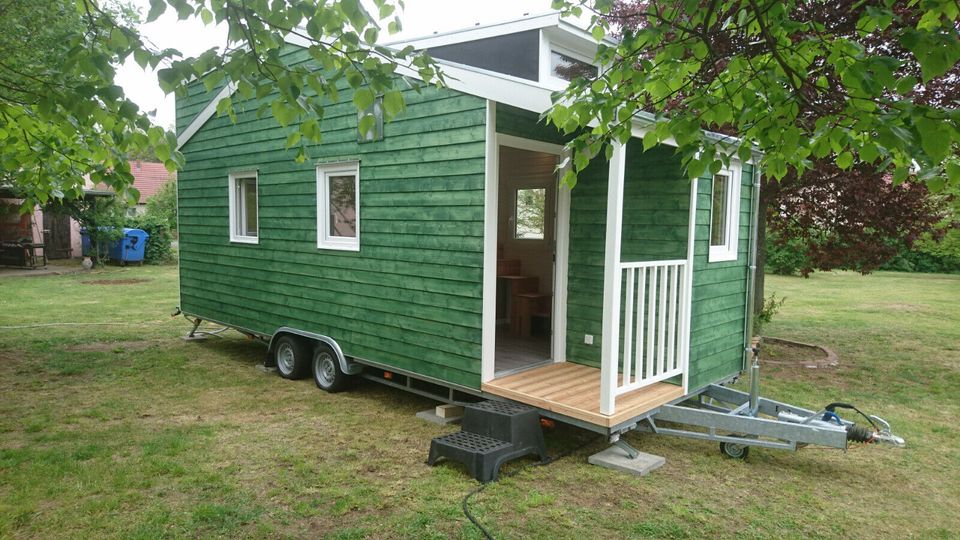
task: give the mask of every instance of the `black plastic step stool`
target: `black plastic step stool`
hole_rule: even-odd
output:
[[[482,483],[497,479],[500,466],[506,461],[530,454],[537,454],[542,461],[548,459],[540,423],[540,418],[537,410],[523,405],[498,401],[485,401],[465,406],[462,431],[433,438],[427,463],[432,466],[442,457],[465,464],[473,477]]]

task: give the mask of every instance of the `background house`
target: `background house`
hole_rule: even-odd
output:
[[[82,256],[80,225],[61,209],[37,207],[32,213],[20,214],[20,207],[23,201],[12,190],[0,188],[0,243],[17,243],[26,242],[44,245],[43,252],[48,260],[77,258]],[[137,205],[130,209],[130,215],[139,215],[145,211],[147,199],[154,195],[164,184],[176,178],[176,174],[168,172],[163,164],[138,160],[131,163],[131,171],[134,176],[134,186],[140,193]],[[113,192],[102,185],[94,186],[89,183],[85,190],[86,196],[110,196]]]
[[[168,182],[176,179],[176,173],[169,172],[162,163],[137,160],[130,163],[131,171],[134,177],[133,187],[139,191],[139,199],[137,205],[129,210],[132,215],[139,215],[145,213],[146,201],[160,190],[160,188]]]

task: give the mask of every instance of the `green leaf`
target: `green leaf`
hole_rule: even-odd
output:
[[[150,9],[146,18],[146,22],[152,22],[156,20],[166,11],[167,5],[165,0],[150,0]]]
[[[299,131],[295,132],[291,133],[287,137],[285,149],[289,149],[300,142],[302,135]]]
[[[366,114],[359,120],[358,127],[359,132],[362,138],[366,138],[372,133],[375,128],[376,124],[376,117],[370,114]]]
[[[659,143],[659,138],[654,130],[649,130],[643,137],[643,146],[644,152],[658,145]]]
[[[917,127],[921,140],[921,146],[926,154],[930,157],[931,161],[938,163],[942,161],[948,154],[952,143],[952,139],[950,131],[944,128],[946,124],[924,117],[917,118]]]
[[[845,170],[851,167],[854,161],[852,153],[848,151],[844,151],[837,156],[836,161],[836,165],[840,168]]]
[[[359,111],[364,111],[374,103],[376,97],[373,91],[368,88],[359,88],[353,94],[353,102]]]
[[[954,161],[946,162],[945,171],[950,182],[955,185],[960,185],[960,164]]]
[[[561,181],[560,185],[565,186],[571,189],[575,187],[577,183],[577,175],[572,169],[568,169],[565,173]]]
[[[405,103],[401,92],[397,90],[393,90],[386,92],[383,96],[383,105],[387,117],[392,118],[399,114],[405,110]]]
[[[592,28],[591,33],[594,39],[598,42],[602,41],[606,34],[604,28],[599,25],[596,25]]]

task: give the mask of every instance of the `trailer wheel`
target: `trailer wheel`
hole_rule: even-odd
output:
[[[330,346],[324,343],[319,343],[314,352],[312,365],[314,378],[317,387],[329,393],[335,393],[346,389],[349,385],[351,381],[351,377],[343,372],[336,354]]]
[[[274,359],[279,375],[284,378],[292,380],[305,378],[308,374],[310,367],[310,356],[311,350],[309,344],[304,340],[295,336],[289,335],[284,335],[277,339],[276,345],[274,349]]]
[[[720,452],[729,458],[745,460],[749,455],[750,447],[744,444],[725,442],[720,442]]]

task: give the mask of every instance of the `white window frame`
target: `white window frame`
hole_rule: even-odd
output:
[[[541,32],[540,63],[540,83],[553,89],[566,89],[572,83],[560,77],[554,76],[552,68],[552,53],[556,52],[569,57],[586,63],[595,66],[598,76],[600,72],[600,67],[595,65],[595,60],[587,56],[556,43],[549,39],[545,34]]]
[[[260,232],[259,217],[259,179],[257,170],[231,171],[228,176],[229,223],[230,241],[235,243],[258,244]],[[238,217],[242,210],[240,206],[243,202],[237,200],[237,181],[243,179],[247,179],[252,177],[256,183],[257,231],[257,236],[252,236],[240,234]]]
[[[347,251],[360,251],[360,225],[361,221],[360,204],[360,172],[359,161],[351,161],[347,162],[325,163],[317,166],[317,248]],[[329,228],[329,186],[328,177],[352,174],[354,178],[354,185],[356,200],[355,216],[356,220],[356,234],[353,238],[347,237],[331,236]]]
[[[740,200],[742,167],[739,163],[731,162],[730,166],[717,172],[712,178],[710,186],[710,228],[707,241],[710,242],[708,262],[726,262],[738,260],[739,232]],[[712,245],[714,216],[713,194],[715,178],[719,175],[726,175],[729,180],[725,209],[726,213],[725,225],[726,225],[725,243],[721,245]]]

